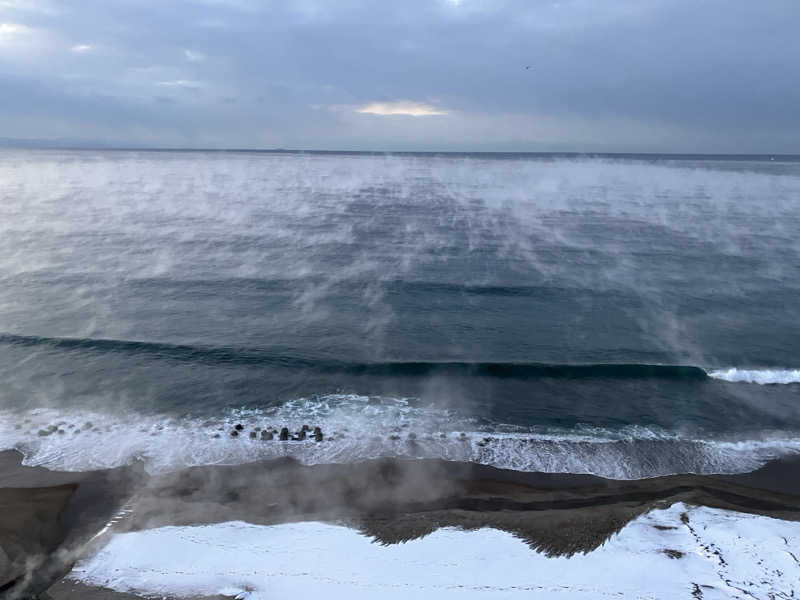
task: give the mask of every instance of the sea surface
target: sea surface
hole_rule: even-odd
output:
[[[29,463],[77,471],[144,460],[153,471],[197,464],[238,463],[288,454],[308,463],[355,461],[378,456],[439,457],[523,470],[591,473],[617,478],[639,478],[671,473],[743,472],[800,449],[800,157],[763,157],[359,154],[338,153],[1,150],[0,155],[0,448],[19,448]],[[262,441],[247,434],[256,428],[305,425],[322,427],[325,441]],[[229,434],[237,422],[245,427],[237,438]]]

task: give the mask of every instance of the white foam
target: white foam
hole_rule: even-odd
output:
[[[696,589],[706,598],[788,598],[800,579],[800,565],[796,550],[800,545],[800,523],[705,508],[690,508],[680,503],[635,519],[597,551],[572,557],[549,558],[531,551],[524,543],[507,533],[489,529],[468,532],[444,528],[420,540],[384,547],[344,527],[314,522],[261,526],[238,522],[192,527],[170,527],[115,535],[98,554],[78,564],[69,576],[75,580],[120,591],[151,595],[190,596],[224,594],[252,600],[322,594],[330,599],[434,597],[444,599],[544,597],[582,599],[613,597],[661,599],[690,598]],[[686,511],[688,524],[680,518]],[[673,559],[664,550],[673,550]]]
[[[708,373],[710,377],[731,382],[735,382],[754,383],[763,385],[774,384],[785,384],[800,383],[800,369],[747,369],[727,368],[729,369],[714,370]]]
[[[758,439],[730,440],[698,440],[657,429],[638,426],[614,430],[583,428],[565,430],[517,429],[500,426],[485,426],[443,411],[417,407],[402,399],[373,399],[357,396],[328,396],[290,402],[269,411],[230,411],[216,419],[178,418],[130,413],[119,415],[39,409],[22,415],[0,412],[0,449],[17,448],[25,454],[25,463],[61,470],[79,471],[120,466],[141,458],[152,472],[209,464],[238,464],[290,455],[305,464],[346,463],[382,457],[431,458],[471,462],[524,471],[589,473],[619,479],[633,479],[681,472],[730,473],[754,470],[776,456],[800,451],[800,438],[790,433],[759,434]],[[304,424],[321,426],[326,436],[325,441],[282,442],[253,439],[248,436],[256,427],[287,426],[296,431]],[[236,439],[229,433],[238,422],[245,427]]]

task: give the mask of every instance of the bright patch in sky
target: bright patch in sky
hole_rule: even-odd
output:
[[[445,111],[443,111],[429,104],[409,101],[396,101],[394,102],[375,102],[364,105],[357,108],[357,112],[367,114],[373,114],[382,116],[401,115],[418,117],[419,116],[435,116],[449,114]]]
[[[71,50],[72,52],[81,53],[85,53],[91,50],[92,46],[88,44],[78,44],[73,46],[72,46]]]
[[[158,82],[159,86],[175,88],[195,89],[201,86],[200,82],[196,81],[179,79],[181,80],[174,80],[162,81]]]
[[[184,55],[187,61],[192,62],[201,62],[205,60],[205,55],[199,52],[194,51],[187,49],[184,50]]]
[[[22,24],[10,23],[0,23],[0,43],[13,40],[30,31],[30,28]]]

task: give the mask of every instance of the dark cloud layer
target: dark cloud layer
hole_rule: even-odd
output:
[[[767,3],[733,0],[559,0],[411,0],[379,3],[366,0],[174,0],[166,3],[149,0],[0,0],[0,137],[60,137],[101,139],[121,145],[399,149],[774,152],[800,152],[800,14],[795,0],[773,0]],[[436,114],[419,116],[358,112],[369,104],[380,112],[401,112],[410,106]]]

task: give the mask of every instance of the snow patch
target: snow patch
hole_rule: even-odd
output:
[[[488,529],[468,532],[443,528],[424,538],[393,546],[381,546],[346,527],[316,522],[261,526],[238,522],[189,527],[169,527],[115,535],[101,552],[77,565],[69,577],[87,584],[148,595],[192,596],[220,594],[255,600],[293,595],[301,589],[305,595],[323,594],[328,600],[380,597],[384,600],[430,597],[441,599],[549,597],[592,600],[611,596],[671,600],[675,598],[791,598],[800,581],[800,563],[795,549],[800,548],[800,523],[705,508],[691,508],[679,503],[637,518],[594,553],[566,558],[549,558],[533,551],[509,533]]]

